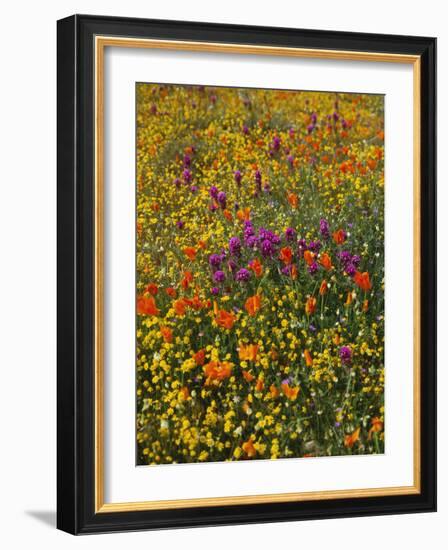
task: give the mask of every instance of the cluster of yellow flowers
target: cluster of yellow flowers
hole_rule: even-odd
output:
[[[384,166],[383,97],[373,95],[137,84],[137,430],[138,464],[148,464],[384,453]]]

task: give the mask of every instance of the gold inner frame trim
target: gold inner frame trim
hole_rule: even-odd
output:
[[[421,360],[420,345],[420,280],[421,258],[420,231],[420,130],[421,108],[420,87],[421,83],[420,56],[383,53],[251,45],[187,41],[127,38],[96,35],[94,45],[95,67],[95,281],[95,358],[94,362],[95,376],[95,423],[94,428],[95,446],[95,496],[94,503],[95,513],[102,513],[233,505],[307,501],[417,494],[421,492],[420,379]],[[229,53],[295,57],[334,60],[399,63],[413,64],[413,216],[414,232],[413,299],[413,329],[414,339],[413,362],[413,485],[408,486],[319,491],[170,500],[112,503],[104,502],[104,339],[104,188],[104,53],[106,47],[138,48],[219,53]]]

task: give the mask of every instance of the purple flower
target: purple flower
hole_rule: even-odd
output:
[[[247,269],[243,268],[239,270],[236,275],[236,280],[239,282],[246,282],[250,280],[251,274]]]
[[[291,127],[289,130],[289,136],[291,139],[294,138],[295,132],[294,128]]]
[[[211,267],[216,269],[220,267],[222,260],[220,255],[216,254],[211,254],[209,257],[209,264]]]
[[[356,267],[351,263],[347,263],[349,264],[345,265],[345,272],[351,277],[353,277],[354,276],[356,272]]]
[[[212,186],[211,188],[210,186],[209,192],[210,196],[214,199],[217,199],[219,191],[217,187],[216,186]]]
[[[313,252],[316,253],[318,253],[322,246],[320,241],[311,241],[308,246],[308,249]]]
[[[261,246],[261,252],[264,257],[267,257],[272,255],[274,251],[274,248],[270,240],[266,239],[262,241]]]
[[[278,151],[280,147],[281,140],[280,139],[278,136],[274,136],[272,143],[272,148],[276,151]]]
[[[342,346],[339,350],[339,354],[342,364],[346,365],[350,364],[352,356],[352,352],[349,346]]]
[[[212,295],[216,295],[219,294],[219,288],[215,287],[212,287],[211,289],[211,293]]]
[[[308,267],[308,272],[312,275],[313,275],[318,272],[319,267],[318,269],[318,265],[316,262],[312,262]]]
[[[180,220],[176,222],[176,226],[180,229],[183,229],[184,225],[184,222],[181,220]]]
[[[281,269],[282,274],[286,275],[287,276],[291,276],[292,270],[292,264],[288,264],[290,265],[287,265]]]
[[[258,243],[258,239],[256,236],[252,235],[246,239],[246,245],[250,248],[254,248],[256,247]]]
[[[311,134],[315,127],[313,124],[311,124],[307,126],[307,130],[308,134]]]
[[[243,125],[242,130],[242,131],[246,136],[249,132],[249,128],[245,125]]]
[[[291,167],[293,166],[294,162],[294,157],[292,155],[288,155],[287,158],[287,160]]]
[[[296,232],[292,227],[288,227],[285,231],[285,236],[287,241],[291,242],[292,241],[296,238]]]
[[[255,178],[255,182],[257,186],[258,189],[261,190],[262,176],[260,171],[258,170],[256,170],[254,178]]]
[[[311,116],[311,120],[314,126],[317,122],[317,115],[314,111]]]
[[[238,267],[236,262],[233,260],[229,260],[228,265],[229,270],[233,273],[236,271],[237,267]]]
[[[211,212],[215,212],[217,210],[217,206],[213,203],[210,203],[209,205],[209,209]]]
[[[320,232],[322,236],[324,239],[328,239],[330,235],[329,223],[328,222],[326,219],[321,219],[320,222]]]
[[[183,159],[183,163],[185,168],[189,168],[191,164],[191,157],[187,154],[185,154]]]
[[[269,183],[265,183],[265,185],[263,187],[263,191],[268,194],[269,192],[270,194],[271,189]]]
[[[338,256],[341,262],[344,266],[344,267],[352,261],[352,255],[347,251],[341,251]]]
[[[222,191],[218,193],[217,200],[219,203],[222,209],[224,209],[226,208],[226,204],[227,198],[225,192],[222,192]]]
[[[175,178],[174,183],[174,184],[178,189],[181,185],[181,180],[179,178]]]
[[[220,283],[224,282],[225,278],[225,273],[222,271],[219,270],[214,273],[213,278],[215,282]]]
[[[190,170],[189,169],[185,169],[183,172],[183,178],[185,183],[190,183],[192,179],[192,174]]]
[[[229,241],[229,250],[231,255],[235,256],[239,256],[241,252],[241,242],[239,238],[237,237],[232,237]]]
[[[195,185],[191,185],[193,186],[190,186],[190,190],[192,193],[196,193],[198,189],[199,188]]]
[[[351,261],[352,262],[354,266],[358,267],[361,261],[361,257],[358,255],[353,255]]]
[[[242,177],[240,170],[236,170],[234,173],[234,179],[237,184],[240,185]]]
[[[307,247],[306,240],[302,238],[298,240],[298,254],[299,258],[303,257],[303,254],[306,249],[307,251]]]

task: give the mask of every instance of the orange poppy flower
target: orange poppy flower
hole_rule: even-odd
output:
[[[239,348],[239,356],[240,360],[243,360],[256,361],[259,346],[257,344],[253,344],[243,345],[241,344]]]
[[[270,393],[272,397],[273,398],[274,398],[278,397],[280,392],[279,391],[277,387],[273,384],[272,384],[269,389]]]
[[[231,213],[229,210],[225,209],[223,212],[224,217],[230,222],[234,221]]]
[[[282,390],[285,395],[289,400],[294,401],[296,400],[300,390],[300,387],[290,387],[288,383],[286,382],[285,382],[281,384]]]
[[[194,261],[196,258],[197,250],[193,247],[185,247],[183,250],[184,254],[188,257],[189,260]]]
[[[321,264],[324,269],[328,271],[332,269],[332,264],[330,256],[326,253],[324,253],[320,256],[319,261],[320,265]]]
[[[340,245],[344,243],[346,239],[346,234],[344,230],[342,229],[340,229],[333,233],[333,238],[334,242],[338,245]]]
[[[184,386],[179,391],[179,396],[180,400],[185,401],[187,400],[190,395],[190,393],[188,387]]]
[[[359,439],[360,431],[360,427],[359,427],[351,434],[349,434],[345,435],[344,440],[344,445],[349,448],[352,448],[354,445]]]
[[[311,296],[307,299],[305,306],[305,311],[307,315],[309,315],[314,314],[316,310],[316,306],[317,302],[315,297]]]
[[[362,311],[365,312],[367,312],[369,307],[369,302],[367,299],[363,301]]]
[[[357,286],[363,290],[366,291],[370,290],[372,287],[369,274],[368,272],[364,272],[362,273],[357,271],[354,276],[354,280]]]
[[[216,319],[217,324],[223,328],[224,328],[231,330],[236,320],[235,316],[233,313],[225,311],[226,310],[219,310]]]
[[[341,340],[340,335],[339,333],[336,333],[333,338],[333,341],[335,345],[339,345]]]
[[[199,240],[197,246],[203,250],[205,250],[207,245],[205,241],[203,240]]]
[[[218,361],[211,361],[203,367],[204,372],[207,378],[205,384],[208,385],[213,382],[219,382],[225,379],[230,377],[233,367],[232,363],[225,361],[222,362]]]
[[[369,441],[372,437],[372,433],[377,433],[383,430],[383,423],[379,417],[373,417],[371,423],[372,424],[370,430],[369,429],[368,439]]]
[[[147,315],[156,316],[160,313],[156,305],[155,300],[153,296],[146,297],[140,296],[137,300],[137,313],[140,315]]]
[[[279,257],[282,262],[286,265],[287,265],[291,264],[292,260],[292,254],[293,256],[292,249],[289,247],[282,247],[280,251],[280,255]]]
[[[313,361],[311,353],[310,354],[309,350],[305,349],[304,354],[305,361],[307,366],[309,367],[313,365]]]
[[[239,210],[238,210],[237,214],[237,218],[241,221],[250,221],[250,215],[251,211],[250,208],[246,207],[246,208]]]
[[[242,444],[242,448],[248,458],[252,458],[256,456],[257,452],[254,446],[253,442],[251,438],[250,437],[247,441]]]
[[[255,387],[255,391],[260,392],[262,391],[264,387],[264,383],[262,379],[260,378],[258,378]]]
[[[298,195],[292,192],[289,192],[287,195],[287,199],[290,205],[293,209],[296,209],[298,207],[299,201]]]
[[[169,297],[174,298],[176,297],[177,293],[175,289],[171,287],[169,287],[164,290]]]
[[[149,283],[146,287],[145,291],[153,295],[153,296],[157,295],[158,291],[158,286],[154,283]]]
[[[297,274],[298,274],[297,268],[295,264],[293,264],[291,268],[291,270],[290,274],[292,279],[295,280],[297,278]]]
[[[328,290],[328,285],[326,280],[324,279],[321,284],[320,286],[319,293],[322,296],[326,294]]]
[[[193,276],[191,272],[189,271],[185,271],[181,284],[182,288],[186,290],[187,288],[188,290],[189,286],[193,280]]]
[[[308,250],[307,249],[304,253],[304,259],[307,264],[307,265],[311,265],[314,261],[314,253]]]
[[[173,338],[173,333],[172,329],[168,327],[163,326],[161,327],[160,328],[160,332],[165,342],[170,343],[172,342]]]
[[[173,305],[176,315],[181,316],[185,315],[187,306],[184,299],[180,298],[173,303]]]
[[[250,382],[254,380],[255,376],[250,373],[250,372],[243,370],[242,372],[244,379],[248,382]]]
[[[206,350],[202,349],[200,350],[194,354],[193,358],[194,358],[196,365],[200,366],[204,365],[205,359],[205,351]]]
[[[251,269],[257,277],[260,277],[262,275],[263,271],[263,267],[261,263],[258,259],[253,259],[248,265],[249,269]]]
[[[245,308],[247,312],[250,316],[255,316],[258,311],[260,310],[261,306],[261,296],[259,295],[255,295],[253,296],[248,298],[245,303]]]
[[[345,303],[345,306],[349,306],[352,303],[353,299],[353,293],[350,291],[348,291],[347,296]]]

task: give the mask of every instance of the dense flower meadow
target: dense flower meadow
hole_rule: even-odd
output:
[[[383,96],[370,95],[137,84],[137,463],[152,464],[384,453],[384,163]]]

